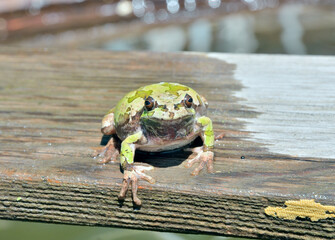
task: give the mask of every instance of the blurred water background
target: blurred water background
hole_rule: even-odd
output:
[[[184,51],[217,52],[248,53],[269,53],[333,55],[335,51],[335,1],[331,0],[183,0],[56,0],[2,0],[0,4],[0,45],[20,47],[49,47],[61,49],[86,48],[112,50]]]
[[[335,51],[335,1],[328,0],[182,0],[49,0],[1,0],[0,5],[0,47],[8,46],[22,48],[53,48],[61,51],[71,49],[99,49],[120,51],[129,50],[168,51],[189,51],[212,52],[290,54],[334,55]],[[238,239],[203,235],[191,235],[111,228],[91,227],[8,221],[0,220],[0,239],[17,239],[34,240],[45,239],[80,240],[151,239],[234,239]]]

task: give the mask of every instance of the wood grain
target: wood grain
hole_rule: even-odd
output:
[[[63,52],[3,49],[0,54],[0,218],[74,224],[108,226],[167,231],[253,237],[268,239],[335,239],[334,217],[315,221],[299,218],[291,220],[266,215],[264,209],[270,206],[283,207],[286,200],[312,199],[324,205],[335,205],[335,157],[322,158],[324,149],[316,145],[313,154],[299,156],[299,152],[309,152],[311,145],[302,144],[299,150],[285,154],[285,148],[280,152],[270,146],[278,143],[285,142],[285,138],[275,139],[280,129],[295,128],[294,120],[283,123],[261,116],[271,114],[270,101],[263,99],[274,82],[266,81],[273,74],[280,74],[277,69],[283,69],[281,95],[292,93],[292,86],[285,74],[285,68],[301,82],[303,77],[312,73],[320,77],[307,81],[310,87],[320,88],[319,79],[326,79],[326,95],[335,88],[335,81],[328,76],[334,76],[334,57],[294,57],[294,61],[305,63],[295,68],[292,64],[292,56],[211,55],[191,53],[162,53],[77,51]],[[156,169],[150,174],[157,179],[154,185],[140,181],[139,197],[143,200],[143,208],[134,210],[129,196],[123,205],[119,205],[117,198],[122,178],[118,162],[99,166],[91,156],[102,140],[100,129],[100,119],[125,93],[140,86],[161,81],[179,82],[191,86],[208,99],[210,106],[208,115],[213,119],[216,134],[224,134],[224,138],[215,142],[215,174],[209,174],[205,172],[196,177],[190,176],[191,170],[184,168],[183,163],[189,153],[181,151],[155,155],[137,154],[136,162],[151,165]],[[298,101],[294,104],[310,114],[308,121],[318,116],[312,113],[316,107],[322,112],[325,99],[320,96],[317,106]],[[318,132],[321,128],[313,128],[313,135],[318,136],[326,130],[331,134],[331,117],[325,120],[324,130]],[[281,107],[283,120],[288,119],[293,109]],[[284,97],[272,101],[280,106],[285,105],[286,101]],[[327,109],[329,116],[334,115],[334,108]],[[257,132],[249,132],[257,126]],[[273,137],[262,138],[258,134]]]

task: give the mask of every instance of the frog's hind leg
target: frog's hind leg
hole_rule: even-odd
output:
[[[107,113],[104,117],[102,121],[102,123],[101,132],[105,135],[112,135],[112,136],[107,144],[102,150],[102,151],[95,156],[98,162],[102,164],[107,163],[118,157],[119,153],[118,148],[117,139],[114,121],[114,109],[113,109]]]
[[[116,133],[116,131],[114,121],[114,109],[112,109],[103,117],[102,122],[101,132],[105,135],[111,135]]]
[[[117,159],[119,155],[120,146],[120,141],[117,137],[116,135],[112,135],[112,136],[109,140],[106,146],[103,147],[98,154],[96,154],[94,158],[96,159],[99,164],[104,164]]]

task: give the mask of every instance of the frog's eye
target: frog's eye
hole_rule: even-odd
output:
[[[145,104],[145,108],[149,111],[153,109],[155,105],[155,102],[153,98],[149,96],[149,98],[148,96],[145,100],[144,106]]]
[[[192,97],[189,95],[187,93],[184,99],[184,103],[187,108],[188,108],[192,107],[193,101]]]

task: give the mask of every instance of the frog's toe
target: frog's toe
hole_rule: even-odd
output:
[[[137,194],[138,186],[138,180],[139,179],[135,178],[131,181],[132,193],[132,198],[134,203],[138,206],[142,205],[141,204],[141,200],[138,198]]]
[[[192,167],[195,163],[199,162],[200,160],[201,153],[198,153],[195,157],[191,158],[186,161],[185,167],[188,168]]]
[[[119,196],[118,195],[118,200],[124,200],[126,198],[126,194],[128,190],[129,183],[128,179],[125,179],[124,177],[122,184],[122,185]]]
[[[213,165],[214,159],[214,154],[215,153],[211,152],[211,156],[208,157],[207,162],[207,172],[210,173],[214,173],[214,163]]]
[[[138,176],[139,179],[143,179],[147,181],[152,184],[156,183],[155,182],[155,179],[148,175],[143,172],[146,171],[150,171],[154,169],[154,167],[150,166],[134,166],[134,170]]]
[[[196,176],[197,176],[204,167],[205,164],[207,164],[203,161],[201,161],[197,168],[196,168],[192,171],[191,175]]]

